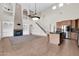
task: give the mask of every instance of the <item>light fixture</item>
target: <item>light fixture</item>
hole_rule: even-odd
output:
[[[36,6],[36,2],[35,4],[35,13],[32,17],[32,20],[36,21],[40,19],[41,18],[37,15],[36,10],[37,12]]]
[[[63,5],[65,4],[61,3],[60,2],[59,7],[63,7]]]
[[[40,19],[40,17],[38,16],[34,16],[33,15],[32,20],[36,21]]]
[[[53,6],[52,9],[55,10],[56,8],[56,6]]]

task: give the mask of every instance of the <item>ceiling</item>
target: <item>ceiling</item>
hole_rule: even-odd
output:
[[[52,3],[36,3],[37,12],[40,12],[46,9],[47,9],[52,6]],[[33,11],[35,10],[35,3],[21,3],[21,4],[24,10],[25,9],[29,9]]]

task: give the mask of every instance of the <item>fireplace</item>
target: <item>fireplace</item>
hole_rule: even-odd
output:
[[[23,34],[23,30],[14,30],[14,36],[22,36]]]

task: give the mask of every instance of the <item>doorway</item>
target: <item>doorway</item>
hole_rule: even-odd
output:
[[[63,25],[62,28],[62,32],[64,32],[64,35],[65,39],[69,39],[70,37],[70,26],[66,25]]]

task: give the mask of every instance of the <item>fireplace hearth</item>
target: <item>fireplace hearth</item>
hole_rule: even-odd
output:
[[[14,36],[22,36],[23,34],[23,30],[14,30]]]

